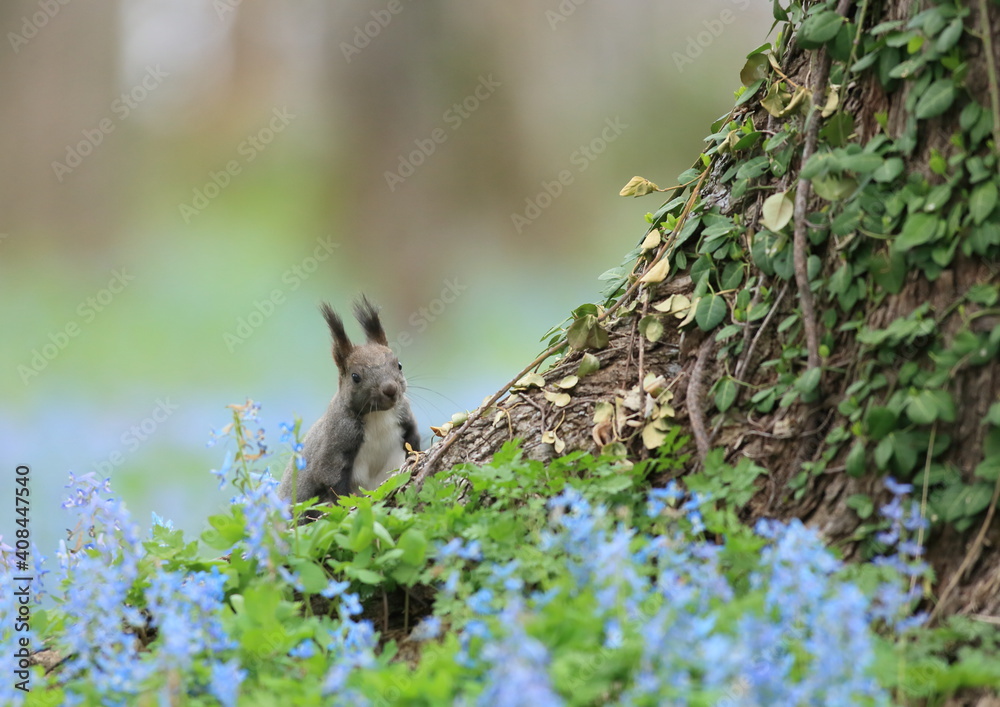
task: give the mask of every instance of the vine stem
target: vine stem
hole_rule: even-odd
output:
[[[705,415],[701,401],[701,390],[703,386],[704,373],[713,347],[713,339],[712,335],[707,335],[699,348],[698,355],[689,380],[685,398],[692,430],[700,458],[703,465],[708,452],[710,443],[706,428]]]
[[[686,203],[673,232],[674,234],[678,233],[686,223],[689,214],[698,196],[711,166],[705,168]],[[640,276],[616,302],[598,317],[598,321],[604,321],[609,317],[624,303],[631,300],[635,293],[643,283]],[[644,272],[647,272],[663,258],[674,239],[671,239],[662,244],[655,257],[649,263]]]
[[[808,354],[808,370],[820,366],[818,335],[814,302],[808,275],[808,263],[806,225],[806,212],[811,191],[811,181],[800,176],[797,186],[794,204],[793,260],[796,283],[798,288]],[[815,151],[818,138],[819,123],[818,96],[824,90],[830,70],[831,60],[827,52],[822,52],[813,88],[813,104],[808,116],[805,130],[806,136],[799,170],[805,167]]]
[[[978,0],[978,8],[980,16],[982,40],[986,55],[985,61],[990,90],[991,106],[993,117],[993,128],[994,150],[1000,155],[1000,81],[998,81],[996,62],[992,39],[991,24],[986,0]]]

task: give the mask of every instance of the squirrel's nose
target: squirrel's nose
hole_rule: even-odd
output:
[[[395,383],[391,382],[387,382],[382,385],[381,392],[387,399],[394,400],[398,394],[398,387]]]

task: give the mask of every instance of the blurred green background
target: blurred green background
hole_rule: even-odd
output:
[[[320,414],[337,387],[326,328],[315,306],[325,299],[344,312],[360,290],[378,302],[411,383],[411,396],[422,430],[480,402],[540,350],[539,336],[599,290],[598,276],[636,243],[656,199],[619,199],[618,190],[636,173],[667,187],[697,156],[710,122],[730,109],[744,55],[766,39],[771,2],[740,0],[598,2],[594,0],[292,3],[227,0],[7,0],[0,8],[5,45],[0,48],[0,182],[0,311],[6,334],[0,362],[0,427],[5,483],[12,490],[16,464],[32,467],[33,538],[50,555],[70,521],[58,509],[68,472],[108,474],[138,521],[148,526],[151,510],[194,532],[230,496],[207,471],[221,464],[224,450],[205,447],[211,430],[228,422],[228,403],[259,400],[280,476],[286,457],[277,443],[278,423],[300,415],[306,427]],[[0,535],[12,540],[14,515],[0,513]]]

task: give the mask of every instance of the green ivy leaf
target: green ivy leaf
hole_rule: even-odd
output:
[[[728,410],[735,401],[737,393],[737,387],[735,382],[731,377],[727,376],[719,380],[715,396],[715,405],[720,412],[724,412]]]
[[[998,188],[995,181],[988,181],[981,184],[973,190],[969,200],[969,206],[970,214],[975,224],[979,225],[983,223],[991,213],[996,205],[998,198]]]
[[[874,458],[877,468],[881,470],[886,469],[893,453],[892,436],[882,439],[876,447],[874,454]]]
[[[567,341],[572,348],[578,350],[589,348],[602,349],[608,345],[608,334],[599,323],[596,316],[589,313],[575,320],[567,332]]]
[[[640,334],[644,336],[648,341],[654,343],[658,341],[662,338],[664,331],[664,327],[662,322],[658,316],[652,315],[647,315],[640,320],[638,327]]]
[[[853,494],[847,498],[846,503],[847,507],[854,510],[860,519],[864,520],[870,517],[874,510],[874,503],[870,496],[866,494]]]
[[[985,458],[975,469],[974,474],[975,476],[984,480],[994,482],[1000,477],[1000,456],[993,456]]]
[[[857,184],[856,180],[850,177],[839,177],[831,175],[816,178],[812,182],[813,189],[818,196],[828,201],[839,201],[847,198],[857,188]]]
[[[822,370],[818,367],[814,367],[809,369],[796,380],[795,388],[805,395],[814,391],[818,388],[821,378]]]
[[[873,406],[868,412],[864,422],[868,436],[875,440],[882,440],[895,428],[898,421],[898,415],[887,407],[879,406]]]
[[[913,213],[908,216],[900,234],[894,241],[895,248],[903,252],[908,251],[933,239],[938,231],[941,220],[932,214],[920,213]]]
[[[939,416],[937,405],[937,401],[933,391],[927,390],[922,390],[910,395],[907,404],[906,411],[907,415],[912,422],[919,425],[933,423]]]
[[[880,156],[876,154],[865,152],[843,155],[840,161],[842,168],[856,173],[860,175],[866,175],[872,173],[884,164],[885,160]]]
[[[961,36],[964,29],[963,20],[960,18],[955,18],[940,34],[935,43],[935,50],[939,53],[943,54],[948,52],[957,43]]]
[[[865,446],[863,441],[858,438],[855,442],[847,456],[845,462],[845,468],[847,473],[851,476],[856,478],[862,476],[865,471]]]
[[[703,331],[709,331],[714,328],[723,321],[728,310],[724,297],[712,293],[708,293],[701,298],[697,306],[695,317],[696,322]]]
[[[767,55],[763,53],[754,54],[749,57],[740,73],[740,79],[744,86],[749,87],[758,81],[767,77],[770,68],[770,64]]]
[[[827,143],[834,147],[840,147],[846,144],[851,135],[854,131],[855,123],[854,117],[849,113],[843,112],[839,112],[827,119],[826,123],[819,133],[820,138]]]
[[[592,373],[600,369],[601,366],[600,361],[595,355],[588,352],[589,353],[585,353],[579,364],[576,376],[583,377]]]
[[[836,12],[831,10],[826,10],[807,17],[800,26],[797,37],[797,43],[804,49],[816,49],[835,37],[843,24],[844,18]]]
[[[941,115],[951,106],[954,101],[956,91],[954,81],[949,78],[936,80],[930,85],[917,101],[914,112],[918,119],[925,119]]]
[[[903,160],[897,157],[893,157],[884,161],[881,166],[872,173],[872,176],[875,181],[882,183],[890,182],[897,178],[903,172],[904,168]]]

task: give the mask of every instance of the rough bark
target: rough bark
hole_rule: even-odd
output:
[[[715,409],[707,387],[689,390],[700,352],[715,349],[714,333],[669,328],[658,342],[650,343],[636,331],[641,305],[606,322],[610,345],[596,352],[601,370],[580,380],[568,405],[557,409],[537,387],[506,394],[483,414],[474,413],[468,422],[414,464],[415,481],[460,462],[484,463],[509,439],[520,438],[529,457],[543,460],[557,454],[552,444],[543,443],[542,432],[555,429],[568,450],[583,449],[597,454],[604,440],[592,421],[596,403],[623,396],[649,372],[664,376],[675,393],[676,422],[694,438],[699,415],[705,415],[710,446],[724,448],[728,460],[749,457],[769,471],[756,496],[740,513],[748,523],[762,517],[803,519],[851,559],[859,558],[859,545],[852,539],[863,522],[846,502],[855,493],[886,500],[881,474],[867,473],[857,478],[844,473],[845,446],[798,495],[788,485],[806,463],[820,460],[828,431],[850,423],[837,409],[848,386],[862,375],[859,364],[864,351],[853,331],[837,332],[835,354],[823,362],[824,374],[820,399],[761,415],[751,412],[745,393],[724,415]],[[948,524],[934,523],[924,543],[937,580],[928,603],[937,618],[954,613],[1000,615],[1000,523],[995,518],[996,493],[991,506],[961,533]],[[934,462],[957,468],[965,482],[973,482],[973,469],[983,457],[986,411],[1000,396],[1000,364],[995,360],[980,366],[957,365],[947,387],[957,404],[956,421],[939,425],[935,433],[951,435],[951,445]],[[999,282],[997,262],[958,256],[933,282],[919,272],[910,272],[901,291],[863,309],[868,327],[883,327],[928,301],[934,312],[944,313],[974,284]],[[775,333],[776,323],[801,308],[798,286],[792,278],[766,320],[748,324],[743,332],[744,352],[739,361],[721,361],[709,354],[704,379],[711,384],[726,370],[736,372],[750,387],[773,384],[774,371],[759,364],[777,356],[785,342]],[[847,87],[842,108],[855,116],[855,140],[863,145],[880,130],[875,113],[887,113],[886,131],[892,138],[902,133],[909,117],[905,106],[909,81],[890,94],[870,72]],[[917,145],[906,161],[906,172],[928,176],[933,184],[943,181],[927,168],[931,153],[955,154],[951,138],[957,129],[958,108],[919,125]],[[725,164],[714,166],[700,192],[701,203],[721,204],[724,213],[740,213],[745,224],[756,225],[763,196],[730,200],[727,187],[718,181]],[[987,107],[991,100],[982,41],[966,34],[960,46],[971,65],[965,87],[972,99]],[[817,53],[798,50],[793,42],[783,61],[783,72],[798,84],[809,85]],[[656,302],[675,292],[691,294],[691,278],[680,277],[634,290],[640,303]],[[890,0],[870,7],[865,27],[887,20],[911,17],[915,9],[911,0]],[[974,2],[966,27],[989,27],[995,54],[999,54],[1000,6],[992,2],[984,22]],[[584,352],[570,351],[544,374],[547,385],[575,372]],[[737,120],[753,114],[756,126],[775,124],[755,99],[736,112]],[[832,272],[837,262],[837,249],[826,243],[810,252],[822,258],[824,272]],[[758,271],[752,272],[747,286],[781,290],[783,283]],[[898,365],[912,359],[923,365],[927,355],[919,343],[898,352]],[[954,336],[963,320],[956,316],[944,316],[939,334],[945,339]],[[973,331],[988,332],[1000,322],[996,315],[983,315],[971,323]],[[795,183],[801,163],[794,160],[789,174],[772,186],[781,189]],[[649,454],[635,436],[628,451],[637,460]],[[995,698],[972,695],[963,704],[996,704]],[[652,264],[641,259],[630,284]],[[807,208],[822,209],[823,202],[812,195]],[[842,3],[850,16],[861,3]],[[1000,65],[1000,55],[992,57],[993,66]],[[804,334],[797,343],[805,349]],[[915,497],[920,493],[917,473]]]

